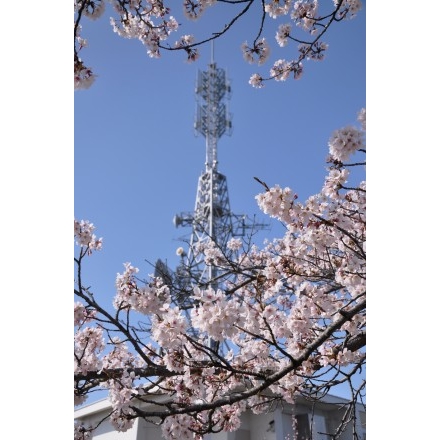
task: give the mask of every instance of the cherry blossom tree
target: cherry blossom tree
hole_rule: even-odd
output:
[[[322,61],[328,47],[323,38],[330,25],[354,18],[362,6],[360,0],[329,0],[325,1],[309,0],[182,0],[183,14],[187,21],[203,19],[203,14],[208,8],[221,7],[228,10],[230,18],[226,24],[221,22],[218,29],[212,29],[210,36],[197,38],[193,35],[178,35],[180,25],[177,17],[181,9],[176,10],[176,3],[169,0],[74,0],[74,81],[75,89],[89,88],[95,79],[94,71],[84,63],[80,55],[88,43],[81,33],[83,19],[95,20],[102,17],[107,3],[113,8],[114,17],[109,21],[115,33],[122,37],[139,40],[147,49],[148,56],[158,59],[163,51],[185,51],[188,61],[196,61],[199,56],[198,47],[221,37],[233,27],[240,25],[242,17],[252,10],[257,10],[260,18],[255,24],[255,28],[249,31],[249,40],[237,43],[237,47],[241,46],[244,58],[247,62],[262,65],[270,58],[270,48],[266,34],[267,22],[272,19],[281,20],[275,35],[276,42],[281,47],[290,49],[295,53],[293,58],[275,60],[266,77],[256,73],[251,76],[249,82],[253,87],[261,88],[267,80],[285,81],[290,76],[298,80],[303,72],[305,60]]]
[[[126,262],[123,272],[116,275],[116,292],[111,311],[98,303],[82,277],[82,268],[94,253],[101,250],[103,241],[95,235],[95,227],[91,222],[74,220],[74,235],[78,250],[75,260],[76,273],[74,313],[75,334],[74,351],[74,392],[76,405],[84,403],[91,392],[106,389],[113,409],[108,417],[117,431],[127,431],[138,417],[160,425],[165,439],[201,439],[205,433],[238,430],[242,411],[250,409],[256,413],[268,410],[278,401],[293,403],[299,394],[320,399],[343,382],[350,387],[353,404],[362,399],[365,392],[365,381],[358,382],[353,379],[366,367],[366,183],[362,180],[354,184],[350,179],[352,170],[366,165],[365,109],[358,114],[359,127],[350,126],[333,132],[329,141],[328,171],[321,192],[301,202],[293,190],[263,183],[263,192],[255,197],[262,212],[284,223],[286,230],[284,237],[266,243],[263,248],[235,239],[224,250],[212,243],[193,251],[205,253],[207,263],[218,268],[222,278],[215,280],[216,290],[208,286],[193,285],[189,293],[192,303],[186,309],[174,300],[172,281],[153,276],[144,281],[139,278],[137,268]],[[75,440],[91,438],[95,426],[75,425]]]

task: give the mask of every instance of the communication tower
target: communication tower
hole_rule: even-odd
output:
[[[227,101],[230,97],[231,88],[224,69],[217,67],[212,55],[211,61],[206,71],[199,71],[196,83],[197,108],[194,126],[196,134],[201,134],[206,140],[206,153],[205,168],[198,180],[195,207],[193,212],[183,212],[175,216],[173,220],[176,227],[191,227],[191,233],[190,238],[186,240],[188,247],[181,255],[181,261],[173,277],[175,283],[173,289],[176,302],[181,306],[191,306],[190,292],[192,286],[208,287],[217,288],[221,277],[221,270],[214,265],[205,263],[203,248],[213,240],[226,254],[226,247],[229,240],[234,237],[243,237],[248,229],[261,229],[268,225],[252,223],[246,215],[238,215],[231,213],[226,176],[218,172],[217,143],[224,134],[230,135],[232,126]],[[169,269],[159,260],[156,264],[156,274],[164,276],[171,276]]]

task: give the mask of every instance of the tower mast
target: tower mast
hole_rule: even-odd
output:
[[[203,288],[210,287],[217,290],[221,277],[221,269],[212,263],[206,264],[204,251],[213,241],[223,253],[227,254],[227,243],[231,238],[245,235],[246,229],[267,226],[252,224],[247,221],[247,215],[236,215],[231,212],[226,177],[218,171],[217,147],[219,139],[225,134],[230,135],[232,126],[227,104],[231,89],[224,69],[218,68],[214,60],[214,47],[212,44],[211,53],[211,61],[206,71],[199,71],[196,84],[197,108],[194,126],[196,133],[201,134],[205,139],[206,150],[205,169],[199,177],[194,211],[182,213],[174,217],[174,223],[176,227],[192,227],[191,235],[188,244],[188,251],[183,254],[181,263],[176,272],[176,278],[182,287],[181,292],[177,300],[181,306],[191,306],[191,301],[188,294],[192,286],[197,285]]]
[[[216,282],[218,271],[214,265],[206,265],[204,260],[203,247],[212,241],[217,243],[222,250],[233,235],[233,216],[230,210],[228,191],[226,177],[218,171],[217,145],[220,138],[225,134],[231,134],[231,121],[225,100],[230,92],[230,86],[224,70],[217,67],[213,59],[213,47],[212,45],[211,61],[207,71],[199,72],[196,85],[197,103],[197,111],[194,126],[195,130],[205,138],[206,152],[205,171],[199,176],[194,213],[183,213],[174,218],[175,226],[191,226],[192,230],[186,262],[187,269],[191,276],[191,281],[206,286],[217,287]]]

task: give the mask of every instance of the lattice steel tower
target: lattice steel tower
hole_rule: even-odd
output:
[[[223,69],[217,67],[212,58],[207,71],[199,72],[196,84],[197,104],[197,111],[194,125],[196,132],[204,136],[206,143],[206,154],[205,169],[199,177],[194,212],[182,212],[174,217],[174,223],[176,227],[191,227],[192,231],[188,244],[188,250],[182,255],[182,263],[177,269],[175,274],[182,287],[179,302],[183,305],[189,301],[183,292],[190,290],[190,286],[196,285],[207,287],[217,288],[221,277],[221,270],[214,265],[205,265],[204,252],[199,251],[212,240],[225,252],[227,243],[232,237],[244,236],[247,229],[266,226],[248,222],[247,215],[236,215],[231,212],[226,177],[218,171],[217,146],[218,140],[225,134],[231,134],[231,119],[226,101],[230,95],[230,84]]]

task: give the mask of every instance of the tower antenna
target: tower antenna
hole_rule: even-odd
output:
[[[199,177],[194,212],[182,212],[174,217],[174,223],[176,227],[191,227],[190,239],[186,241],[188,248],[187,252],[181,253],[182,258],[181,263],[176,272],[176,277],[182,285],[182,279],[187,287],[181,289],[177,302],[181,306],[191,307],[192,301],[190,297],[193,286],[217,289],[222,279],[222,270],[214,264],[206,264],[204,250],[213,242],[219,247],[224,255],[228,254],[227,242],[232,238],[245,236],[246,231],[250,229],[254,231],[265,228],[267,224],[257,224],[249,219],[246,215],[237,215],[231,212],[226,176],[218,172],[217,146],[219,139],[226,134],[230,135],[232,130],[231,117],[228,111],[226,100],[230,97],[230,82],[226,77],[225,70],[217,67],[214,61],[214,42],[211,41],[211,61],[206,71],[199,71],[196,83],[197,107],[194,126],[196,134],[200,134],[205,138],[206,152],[205,169]]]
[[[211,40],[211,64],[214,64],[214,40]]]

